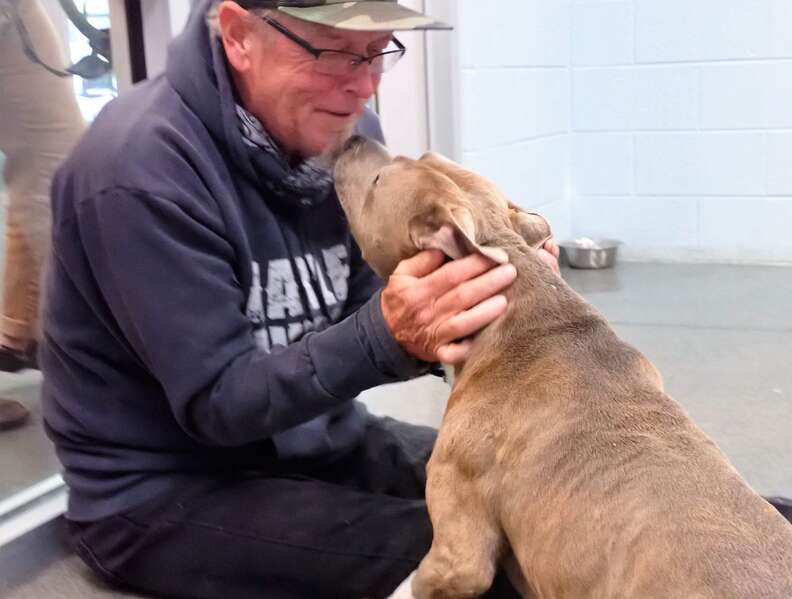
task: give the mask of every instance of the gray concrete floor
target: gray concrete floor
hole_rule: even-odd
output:
[[[24,426],[0,433],[0,501],[7,499],[37,483],[59,472],[60,466],[42,427],[40,403],[39,399],[41,376],[38,371],[29,370],[18,374],[0,373],[0,397],[17,401],[26,406],[32,415]]]
[[[605,271],[563,271],[567,281],[607,316],[619,334],[646,354],[663,374],[669,394],[683,405],[694,420],[718,443],[744,477],[762,494],[792,496],[792,312],[792,267],[642,264],[624,263]],[[133,596],[110,591],[98,583],[65,548],[58,521],[0,549],[0,596],[10,599],[109,597]],[[416,423],[439,424],[449,388],[437,378],[428,377],[409,382],[370,390],[363,397],[373,412],[391,415]]]

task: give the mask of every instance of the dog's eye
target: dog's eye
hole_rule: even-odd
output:
[[[375,186],[376,186],[380,179],[380,175],[378,174],[373,181],[372,185]]]

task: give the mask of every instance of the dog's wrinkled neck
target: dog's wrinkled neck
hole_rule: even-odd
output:
[[[539,256],[537,250],[511,231],[507,231],[496,235],[488,242],[507,251],[510,261],[517,269],[517,279],[505,293],[509,303],[507,311],[477,335],[470,357],[462,369],[456,370],[457,381],[465,371],[473,371],[480,360],[490,360],[494,356],[508,356],[518,352],[524,361],[531,358],[526,353],[526,348],[536,348],[552,342],[552,337],[591,321],[599,322],[603,319],[594,309],[583,301]],[[541,357],[541,351],[536,351],[537,358]]]

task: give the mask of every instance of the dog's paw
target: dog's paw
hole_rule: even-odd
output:
[[[430,567],[425,565],[426,559],[416,573],[412,586],[414,599],[474,599],[480,596],[490,588],[494,574],[489,568],[479,565],[468,568],[453,568],[449,567],[440,569]]]

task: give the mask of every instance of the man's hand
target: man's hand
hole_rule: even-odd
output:
[[[448,364],[464,363],[472,343],[465,338],[475,333],[501,315],[508,305],[505,296],[497,294],[513,283],[517,270],[510,264],[494,267],[494,263],[481,255],[475,254],[444,264],[444,254],[437,250],[427,250],[401,262],[391,276],[381,295],[382,311],[389,330],[407,353],[427,362],[439,361]]]
[[[559,265],[560,247],[551,240],[548,240],[538,252],[540,258],[552,268],[554,272],[560,276],[560,269]]]

